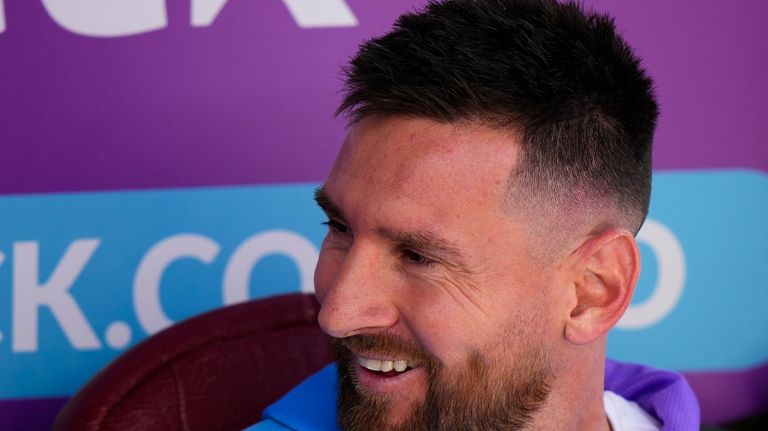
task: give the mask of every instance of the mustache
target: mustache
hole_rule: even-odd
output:
[[[337,360],[351,360],[354,355],[359,355],[367,357],[389,357],[407,360],[410,366],[423,366],[435,371],[440,365],[437,359],[415,343],[393,335],[384,333],[377,334],[360,334],[342,338],[332,338],[332,344]]]

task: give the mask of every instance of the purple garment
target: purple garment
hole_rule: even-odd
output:
[[[699,431],[700,423],[700,413],[697,400],[691,388],[682,376],[677,373],[653,369],[649,367],[606,360],[606,370],[605,389],[637,403],[650,414],[656,417],[662,425],[662,431]],[[337,392],[335,364],[330,364],[317,373],[311,376],[265,410],[263,416],[263,420],[246,431],[298,430],[303,431],[337,431],[335,404]]]
[[[605,390],[611,391],[620,395],[628,400],[634,401],[647,412],[657,418],[661,424],[661,431],[698,431],[700,427],[700,410],[695,394],[683,376],[673,372],[658,370],[645,366],[618,362],[608,359],[606,363],[605,374]]]

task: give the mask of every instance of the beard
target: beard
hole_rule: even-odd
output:
[[[547,399],[550,391],[551,371],[545,350],[539,345],[527,344],[516,354],[491,361],[479,351],[472,351],[459,369],[447,370],[432,356],[413,344],[386,334],[359,335],[333,340],[337,361],[339,392],[337,403],[338,422],[342,430],[490,430],[524,430]],[[356,383],[356,358],[352,350],[360,352],[374,352],[391,357],[408,358],[409,363],[417,363],[426,369],[428,377],[426,398],[412,406],[410,414],[396,425],[389,420],[390,404],[386,397],[366,391]]]

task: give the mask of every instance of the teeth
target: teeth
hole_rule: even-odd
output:
[[[407,369],[408,365],[406,360],[386,360],[368,359],[358,355],[358,361],[361,366],[369,370],[374,371],[388,372],[394,370],[401,373]]]
[[[364,357],[359,357],[359,362],[361,366],[372,371],[380,371],[381,369],[381,361],[379,360],[363,358]]]

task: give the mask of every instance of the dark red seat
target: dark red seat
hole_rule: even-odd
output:
[[[66,405],[58,416],[53,429],[58,431],[127,430],[238,430],[258,421],[262,410],[303,379],[332,360],[328,338],[317,326],[318,305],[313,295],[293,294],[239,304],[215,310],[181,322],[143,341],[119,357],[93,377]]]

